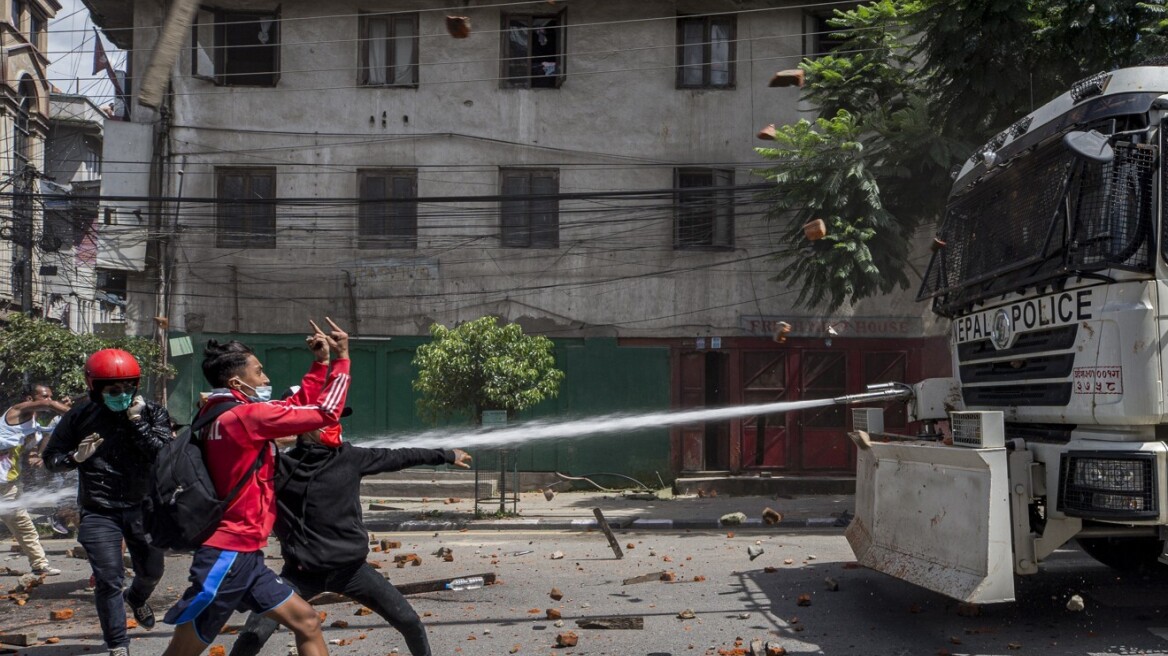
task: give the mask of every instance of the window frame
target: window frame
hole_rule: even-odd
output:
[[[278,199],[278,180],[276,167],[214,167],[216,204],[215,221],[215,248],[276,249],[278,226],[276,207]],[[254,196],[253,179],[262,175],[270,176],[271,197],[260,199],[274,201],[270,203],[247,202]],[[231,175],[244,175],[244,189],[241,198],[224,198],[225,178]],[[237,207],[252,207],[269,208],[264,217],[255,216],[258,212],[246,212],[239,218],[226,215],[229,209]],[[270,224],[259,229],[254,225],[258,218]],[[229,226],[227,221],[239,221],[239,227]]]
[[[839,40],[831,39],[828,35],[842,31],[830,29],[826,22],[835,16],[834,9],[824,10],[804,9],[803,14],[803,50],[802,55],[804,59],[814,60],[825,55],[831,54],[844,44]],[[857,2],[837,8],[841,11],[848,11],[854,9],[862,3]]]
[[[733,249],[735,240],[734,184],[735,180],[735,170],[710,167],[676,167],[674,171],[675,200],[673,240],[674,250],[709,250],[724,251]],[[693,215],[704,214],[708,225],[709,240],[699,240],[684,234],[683,225],[686,221],[687,209]],[[720,205],[714,204],[709,209],[685,207],[703,196],[726,203],[724,213],[719,213]],[[687,175],[708,175],[711,185],[682,187],[682,177]],[[726,225],[719,231],[719,220],[725,221]]]
[[[11,17],[11,23],[15,30],[19,34],[23,34],[22,29],[23,15],[27,5],[24,0],[12,0],[10,7]]]
[[[554,13],[529,13],[505,12],[501,14],[500,45],[500,88],[537,89],[552,88],[557,89],[561,88],[566,78],[567,44],[567,35],[566,8]],[[531,61],[536,58],[532,53],[532,41],[528,41],[528,55],[523,58],[509,56],[509,21],[526,19],[528,34],[535,30],[532,26],[537,19],[555,19],[559,38],[555,58],[558,70],[551,85],[533,85],[532,81],[541,77],[532,74]],[[519,61],[525,58],[529,63],[527,76],[512,76],[509,63]]]
[[[420,83],[420,44],[419,37],[421,20],[419,12],[397,13],[380,13],[360,12],[358,19],[358,52],[359,60],[358,85],[379,88],[385,87],[398,88],[417,88]],[[369,22],[375,20],[387,20],[386,58],[386,83],[370,83],[369,49],[372,43],[369,33]],[[393,46],[396,39],[403,38],[395,36],[398,22],[408,21],[413,23],[412,50],[411,82],[402,83],[390,82],[396,78],[390,74],[397,68],[396,59],[396,50]]]
[[[278,86],[281,76],[281,13],[279,8],[268,11],[227,10],[215,7],[201,6],[197,9],[191,28],[191,75],[196,78],[213,82],[216,86],[269,88]],[[246,77],[257,77],[261,75],[270,75],[270,82],[233,82],[232,78],[238,74],[227,72],[227,49],[234,47],[226,44],[227,24],[259,22],[265,19],[271,19],[273,44],[266,46],[272,49],[273,71],[269,73],[246,73]],[[200,40],[200,27],[205,16],[209,16],[211,22],[207,24],[211,45],[205,46]],[[209,59],[212,70],[207,74],[199,70],[200,53],[210,50]]]
[[[357,189],[358,207],[356,232],[358,249],[416,249],[418,242],[418,170],[414,168],[363,168],[357,170]],[[385,178],[387,182],[384,187],[386,194],[382,200],[365,199],[365,182],[372,178]],[[394,220],[398,218],[392,211],[394,205],[405,206],[405,220],[410,229],[399,234],[392,229]],[[412,202],[399,199],[394,192],[396,179],[408,179],[411,186],[410,194],[407,198],[413,198]],[[384,224],[386,229],[376,231],[368,229],[370,220],[378,218],[368,214],[379,207],[385,210]]]
[[[42,50],[48,46],[43,40],[47,32],[48,18],[35,9],[29,8],[29,26],[28,39],[31,44],[39,50]]]
[[[676,89],[736,89],[737,73],[737,17],[731,13],[705,16],[678,15],[676,22]],[[690,23],[699,23],[703,24],[702,57],[702,82],[698,84],[690,84],[685,82],[685,74],[688,67],[685,63],[685,49],[688,44],[685,39],[685,26]],[[711,29],[714,22],[725,21],[729,23],[728,51],[728,81],[724,84],[715,84],[711,82],[713,62]]]
[[[559,193],[560,172],[558,168],[531,167],[500,167],[499,174],[500,204],[499,209],[499,243],[501,248],[558,249],[560,245],[559,230]],[[549,202],[554,205],[549,208],[551,216],[547,230],[549,239],[537,239],[537,227],[533,225],[533,220],[542,210],[534,205],[541,202]],[[537,178],[551,180],[554,185],[553,199],[543,199],[531,191]],[[525,177],[525,187],[520,193],[508,194],[508,189],[519,177]],[[516,199],[509,196],[521,197]]]

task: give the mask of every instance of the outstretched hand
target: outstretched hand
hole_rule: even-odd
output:
[[[464,450],[458,449],[453,449],[453,453],[455,454],[455,459],[452,464],[457,468],[468,469],[471,467],[472,456]]]
[[[326,320],[332,330],[327,335],[313,320],[309,320],[314,330],[314,335],[323,338],[327,341],[329,348],[335,352],[338,358],[346,359],[349,358],[349,335],[330,318],[326,316]]]

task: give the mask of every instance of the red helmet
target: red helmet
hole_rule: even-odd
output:
[[[140,378],[140,367],[133,355],[126,351],[112,348],[100,350],[94,353],[87,359],[84,369],[85,380],[89,389],[94,389],[94,381],[101,380],[136,380]]]

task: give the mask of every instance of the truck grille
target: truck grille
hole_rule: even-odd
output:
[[[1077,323],[1054,328],[1019,334],[1010,349],[996,350],[988,339],[959,344],[957,350],[963,397],[967,406],[1062,406],[1070,402],[1073,384],[1069,381],[1074,365],[1074,345],[1078,329]],[[1024,381],[1043,379],[1068,379],[1067,382],[1029,383]],[[969,385],[991,385],[986,387]]]
[[[1069,403],[1072,392],[1072,382],[1060,383],[1017,385],[998,385],[991,387],[963,387],[962,394],[966,406],[986,406],[990,407],[1013,406],[1064,406]]]

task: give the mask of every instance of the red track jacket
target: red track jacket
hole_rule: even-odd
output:
[[[265,546],[275,522],[275,449],[272,440],[338,424],[346,400],[350,379],[350,359],[333,360],[330,372],[327,364],[315,362],[302,380],[300,392],[285,401],[253,402],[241,393],[221,388],[213,391],[203,408],[232,399],[244,402],[222,415],[209,427],[205,444],[205,460],[218,495],[223,498],[252,466],[262,449],[268,449],[262,465],[228,508],[215,532],[203,545],[231,551],[246,552],[259,550]]]

